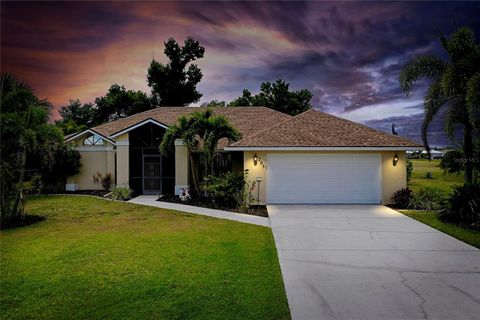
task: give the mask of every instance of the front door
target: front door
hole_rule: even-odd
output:
[[[162,161],[162,157],[159,155],[143,155],[143,194],[156,194],[162,192],[161,173]]]

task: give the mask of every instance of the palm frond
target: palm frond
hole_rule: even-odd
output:
[[[430,149],[428,141],[428,130],[431,123],[435,118],[440,110],[449,100],[449,98],[444,96],[442,92],[440,82],[436,82],[432,84],[428,91],[424,101],[424,111],[425,115],[421,130],[422,140],[426,150],[429,155]]]
[[[399,79],[400,87],[403,92],[408,95],[416,81],[422,78],[426,78],[436,82],[439,80],[447,65],[446,62],[434,56],[429,55],[425,55],[413,59],[403,68],[400,74]]]

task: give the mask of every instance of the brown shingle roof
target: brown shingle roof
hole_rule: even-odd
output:
[[[238,129],[243,136],[246,137],[291,118],[290,116],[266,107],[219,107],[217,108],[212,108],[217,115],[224,115],[234,127]],[[189,114],[193,112],[208,109],[201,107],[161,107],[140,113],[134,115],[97,126],[92,129],[107,137],[148,119],[153,119],[168,126],[173,125],[180,116]],[[219,142],[219,148],[224,148],[227,144],[227,140]]]
[[[274,126],[248,136],[237,142],[230,145],[230,147],[420,147],[420,145],[410,140],[376,130],[361,124],[337,117],[321,112],[313,110],[309,110]]]

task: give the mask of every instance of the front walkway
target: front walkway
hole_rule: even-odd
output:
[[[236,221],[246,223],[257,225],[261,226],[270,227],[269,219],[265,217],[256,216],[225,211],[205,208],[194,206],[166,202],[156,201],[159,198],[156,196],[149,196],[143,195],[132,199],[127,202],[131,203],[144,205],[166,209],[181,211],[218,218]]]
[[[332,319],[409,319],[480,319],[480,250],[466,244],[386,207],[377,205],[333,205],[291,206],[269,205],[268,210],[277,249],[282,273],[293,320]]]

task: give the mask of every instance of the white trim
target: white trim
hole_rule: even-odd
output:
[[[97,132],[91,129],[87,129],[85,130],[80,132],[69,138],[64,141],[68,142],[74,140],[83,135],[86,133],[90,133],[93,135],[98,135],[104,140],[114,145],[115,145],[115,142],[111,140]]]
[[[148,123],[152,123],[163,128],[168,129],[168,126],[167,126],[162,123],[151,118],[149,118],[145,120],[138,123],[134,125],[124,129],[110,136],[110,138],[115,138],[123,134],[135,129]]]
[[[65,190],[68,191],[74,191],[78,190],[78,184],[66,184],[65,186]]]
[[[224,148],[225,151],[395,151],[418,150],[423,150],[423,147],[359,147],[298,147],[243,147],[236,147],[233,146]]]
[[[177,146],[182,146],[186,145],[184,141],[182,140],[184,139],[175,139],[174,143],[176,147]]]
[[[118,146],[129,146],[129,141],[117,141],[116,144]]]
[[[75,150],[83,152],[107,152],[114,151],[114,147],[98,146],[79,146],[74,148]]]

